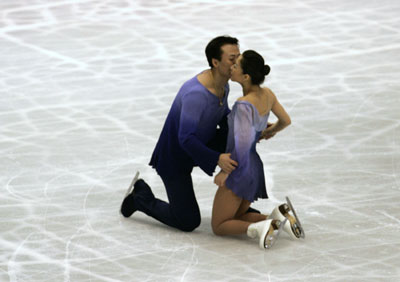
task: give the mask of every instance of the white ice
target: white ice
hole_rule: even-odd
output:
[[[393,0],[270,0],[188,1],[168,0],[76,0],[72,1],[52,0],[2,0],[0,7],[0,281],[400,281],[400,2]],[[202,216],[202,225],[194,233],[184,233],[165,226],[142,214],[136,213],[130,219],[120,218],[119,209],[125,191],[137,169],[149,183],[158,197],[167,199],[160,177],[147,164],[172,101],[182,83],[207,67],[203,49],[210,38],[226,33],[240,39],[241,50],[255,49],[265,57],[273,70],[264,84],[273,90],[292,117],[292,125],[269,141],[262,143],[258,150],[264,162],[270,199],[257,201],[254,206],[267,213],[288,195],[295,206],[306,231],[306,241],[296,242],[283,233],[272,250],[259,250],[257,242],[244,236],[218,237],[212,234],[210,223],[212,203],[216,187],[208,176],[199,169],[194,169],[193,178]],[[241,87],[231,82],[230,106],[241,94]]]

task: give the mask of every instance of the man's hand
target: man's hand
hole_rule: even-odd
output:
[[[225,182],[228,176],[228,174],[221,170],[215,177],[214,179],[214,183],[218,186],[220,187],[225,185]]]
[[[223,153],[225,154],[220,154],[218,162],[218,166],[225,172],[229,174],[235,169],[238,164],[238,163],[230,158],[231,153]]]

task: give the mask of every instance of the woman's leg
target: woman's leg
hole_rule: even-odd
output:
[[[243,200],[241,205],[238,210],[235,216],[235,219],[237,219],[254,223],[255,222],[257,222],[265,220],[268,218],[268,215],[261,214],[257,212],[249,212],[248,210],[251,203],[247,200]]]
[[[252,222],[252,223],[262,221],[268,219],[268,216],[266,215],[261,214],[257,213],[246,213],[239,216],[235,216],[235,218],[241,220],[245,221]]]
[[[212,213],[212,226],[213,232],[217,235],[223,235],[246,234],[248,226],[252,223],[244,220],[239,219],[235,219],[235,215],[239,212],[240,213],[244,213],[248,208],[250,204],[248,201],[244,202],[244,200],[233,193],[231,190],[224,186],[218,188],[214,200],[213,208]]]

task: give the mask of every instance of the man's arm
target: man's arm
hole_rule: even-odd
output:
[[[198,137],[196,133],[199,126],[199,122],[207,106],[207,101],[202,92],[192,92],[184,96],[182,100],[182,105],[178,138],[180,144],[185,151],[195,162],[201,169],[211,176],[213,173],[220,158],[221,153],[207,147]]]

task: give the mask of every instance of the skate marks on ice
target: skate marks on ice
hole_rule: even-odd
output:
[[[133,276],[142,281],[205,281],[212,276],[215,281],[237,280],[246,281],[291,281],[295,278],[306,281],[398,281],[400,274],[399,179],[400,163],[399,64],[400,4],[395,1],[236,1],[102,1],[80,0],[71,2],[34,0],[23,4],[18,1],[0,1],[0,153],[1,182],[0,199],[0,281],[7,281],[131,281]],[[242,238],[215,238],[209,225],[214,192],[212,180],[195,168],[193,176],[202,216],[202,225],[195,233],[183,234],[163,227],[139,213],[128,219],[118,217],[121,200],[137,169],[154,188],[154,193],[167,200],[160,179],[147,164],[174,96],[184,81],[207,67],[204,55],[204,43],[218,34],[229,34],[240,38],[242,51],[251,48],[262,53],[273,70],[265,82],[277,95],[292,117],[293,125],[258,148],[265,167],[271,200],[255,202],[255,207],[267,213],[289,194],[307,234],[307,240],[293,241],[283,233],[268,252],[259,251],[257,244]],[[230,105],[241,95],[240,87],[231,82]]]

